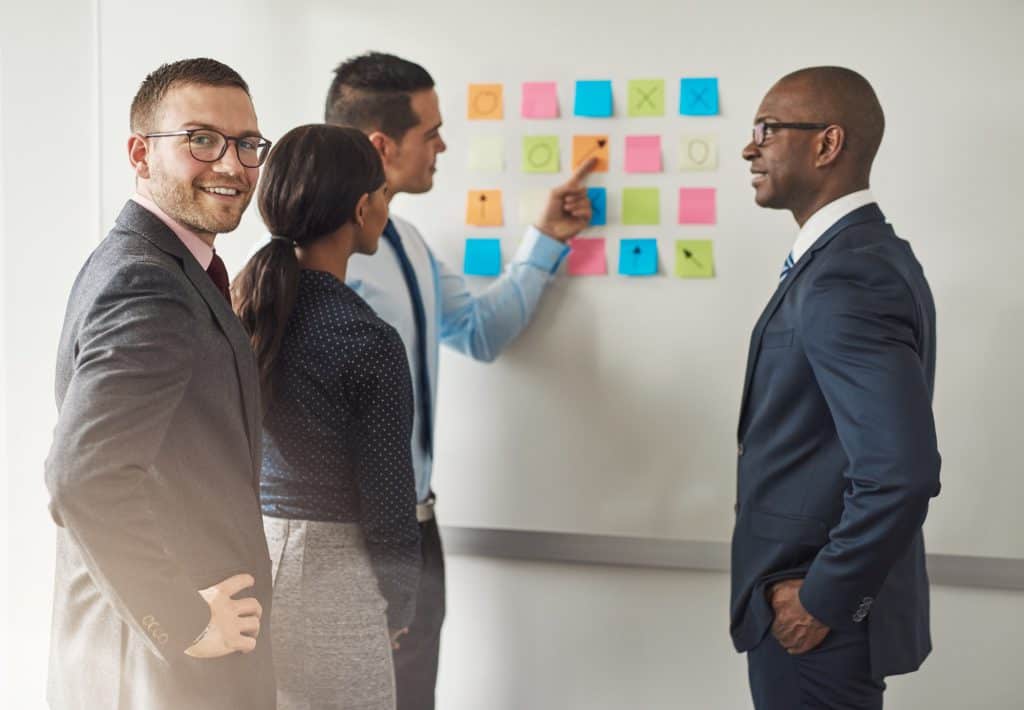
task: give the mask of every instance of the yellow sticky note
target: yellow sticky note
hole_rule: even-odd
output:
[[[468,92],[468,118],[476,120],[503,120],[503,84],[470,84]]]
[[[607,135],[573,135],[573,149],[572,166],[574,170],[587,159],[595,156],[598,160],[593,172],[609,172],[609,139]]]
[[[502,210],[502,192],[498,190],[470,190],[467,195],[466,216],[466,224],[477,226],[499,226],[503,225]]]
[[[680,171],[713,171],[718,169],[718,153],[717,136],[709,134],[683,134],[680,153]]]
[[[713,278],[715,274],[712,244],[711,240],[676,240],[676,254],[675,275],[680,278]]]
[[[537,189],[538,190],[524,190],[520,192],[518,217],[521,225],[529,225],[539,220],[548,203],[550,191]]]
[[[470,142],[467,164],[469,171],[488,173],[501,173],[504,168],[504,140],[502,136],[472,136]]]

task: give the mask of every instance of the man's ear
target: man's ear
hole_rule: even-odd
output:
[[[361,228],[365,227],[366,219],[366,214],[368,210],[370,196],[368,193],[364,193],[360,198],[357,203],[354,214],[354,220],[359,227]]]
[[[386,160],[394,155],[397,151],[397,143],[391,137],[384,133],[379,131],[373,131],[368,136],[370,141],[376,149],[382,160]]]
[[[127,144],[129,161],[135,173],[137,178],[149,179],[150,175],[150,169],[148,163],[148,145],[145,138],[141,135],[137,133],[133,133],[129,138]]]
[[[823,133],[819,140],[817,156],[815,163],[816,167],[823,167],[834,164],[845,147],[845,131],[840,125],[830,125]]]

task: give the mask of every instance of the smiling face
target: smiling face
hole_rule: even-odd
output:
[[[234,231],[251,199],[258,180],[259,168],[248,168],[239,163],[235,142],[230,140],[225,154],[215,163],[200,162],[191,155],[187,136],[144,138],[136,134],[129,140],[129,153],[138,178],[138,191],[153,200],[168,216],[212,243],[212,235]],[[227,136],[253,137],[259,135],[257,120],[250,97],[244,90],[234,87],[219,87],[191,84],[179,84],[169,89],[156,110],[151,132],[165,132],[196,128],[211,128]]]

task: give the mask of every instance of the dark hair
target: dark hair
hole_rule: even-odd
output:
[[[232,284],[235,311],[249,335],[259,368],[265,411],[272,399],[272,374],[288,321],[296,301],[300,268],[293,246],[306,246],[330,234],[354,219],[356,207],[362,196],[378,189],[385,183],[385,177],[380,157],[366,136],[358,129],[314,123],[289,130],[273,147],[264,166],[258,194],[259,211],[273,238],[251,257]]]
[[[170,89],[177,84],[187,84],[220,87],[237,87],[249,94],[249,87],[239,74],[232,68],[216,60],[207,58],[192,58],[164,64],[145,77],[132,102],[130,112],[130,126],[132,131],[145,132],[153,129],[152,123],[159,104]]]
[[[410,93],[430,89],[435,85],[431,76],[422,66],[390,54],[370,52],[347,60],[337,67],[326,99],[325,120],[329,124],[354,126],[366,132],[380,131],[397,141],[401,140],[407,131],[418,124],[419,118],[411,108]]]

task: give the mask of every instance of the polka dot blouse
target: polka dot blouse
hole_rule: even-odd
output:
[[[295,307],[288,321],[273,375],[274,397],[264,423],[264,450],[261,477],[261,498],[264,515],[281,518],[360,523],[382,595],[388,603],[389,625],[401,629],[411,621],[420,563],[420,535],[415,512],[416,498],[410,448],[413,419],[413,391],[405,349],[399,334],[379,317],[353,290],[327,272],[301,270]]]

